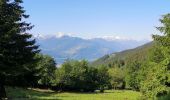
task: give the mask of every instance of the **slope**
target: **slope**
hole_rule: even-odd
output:
[[[124,64],[130,57],[132,61],[132,59],[137,59],[142,60],[146,59],[148,55],[149,50],[150,51],[154,44],[153,42],[149,42],[149,43],[143,45],[136,48],[127,50],[120,52],[113,53],[109,55],[106,55],[102,57],[91,63],[92,66],[97,66],[101,65],[108,66],[116,63],[119,62],[123,64]]]

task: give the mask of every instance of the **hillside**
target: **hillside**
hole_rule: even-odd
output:
[[[118,61],[127,60],[125,59],[132,58],[139,59],[141,60],[146,58],[148,54],[147,54],[150,49],[152,48],[154,43],[153,42],[149,42],[149,43],[143,45],[135,48],[133,49],[131,49],[120,52],[113,53],[109,55],[106,55],[102,57],[91,63],[91,65],[95,66],[102,65],[109,66],[107,65],[112,64]]]

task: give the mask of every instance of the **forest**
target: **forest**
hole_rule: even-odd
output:
[[[0,100],[3,100],[8,97],[6,88],[11,87],[31,88],[50,89],[54,91],[61,92],[69,91],[73,92],[86,93],[93,93],[97,90],[102,93],[108,90],[131,90],[140,92],[142,94],[141,99],[145,100],[152,99],[156,99],[164,96],[168,96],[170,91],[169,89],[170,85],[170,14],[164,14],[160,20],[161,26],[156,27],[159,32],[163,34],[160,35],[152,35],[153,41],[150,43],[135,49],[118,53],[116,56],[112,57],[109,54],[93,62],[89,62],[85,60],[75,60],[69,59],[64,62],[60,67],[56,67],[57,63],[53,57],[41,53],[38,45],[36,45],[36,41],[31,34],[27,33],[35,26],[25,21],[23,21],[30,17],[25,12],[24,8],[20,4],[24,1],[20,0],[0,0]]]

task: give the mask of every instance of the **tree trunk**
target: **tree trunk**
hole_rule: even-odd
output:
[[[2,77],[0,77],[0,100],[7,98],[7,97],[4,85],[4,78]]]
[[[102,87],[104,86],[100,87],[100,93],[104,93],[104,87]]]

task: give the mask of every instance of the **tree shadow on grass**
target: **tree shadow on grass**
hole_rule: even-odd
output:
[[[15,88],[7,87],[6,90],[8,98],[8,100],[60,100],[62,99],[58,99],[58,96],[54,96],[52,95],[57,94],[57,92],[49,91],[39,91],[30,89],[20,88]]]
[[[76,97],[78,93],[79,94],[89,95],[98,94],[103,94],[103,93],[98,92],[100,91],[90,92],[79,92],[71,91],[67,92],[69,91],[65,92],[67,91],[61,92],[57,92],[49,90],[33,89],[17,88],[15,88],[7,87],[7,95],[9,98],[9,100],[63,100],[63,98],[69,98],[67,99],[74,97]],[[108,94],[113,93],[122,93],[126,91],[108,90],[110,91],[105,91],[104,94],[105,94],[108,93]],[[62,93],[67,93],[70,95],[65,94],[67,95],[63,94],[62,96]]]
[[[108,91],[103,92],[105,93],[124,93],[126,91],[122,90],[112,90]]]

